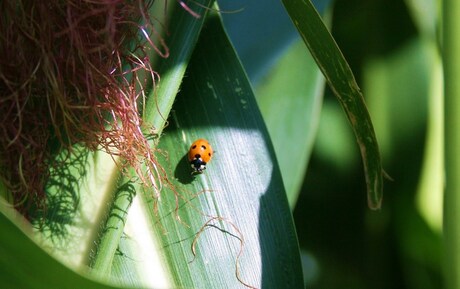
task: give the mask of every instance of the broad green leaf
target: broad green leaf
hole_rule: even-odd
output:
[[[160,140],[159,153],[163,167],[170,175],[171,185],[164,182],[160,200],[153,199],[151,190],[142,195],[147,205],[143,207],[155,222],[149,227],[158,243],[161,255],[160,260],[166,263],[174,284],[179,287],[196,288],[244,288],[244,284],[260,288],[303,288],[299,251],[295,230],[279,171],[266,129],[257,106],[249,83],[217,17],[213,15],[206,24],[187,70],[183,85],[174,105],[168,126]],[[216,152],[205,173],[193,176],[186,156],[191,143],[198,138],[207,138]]]
[[[160,77],[160,79],[150,94],[147,102],[143,120],[154,128],[156,134],[160,135],[170,111],[181,83],[192,52],[198,39],[203,23],[208,11],[207,7],[212,7],[213,0],[202,0],[195,3],[202,6],[193,10],[201,17],[196,18],[177,4],[170,16],[171,20],[168,26],[168,32],[165,39],[170,49],[169,57],[160,59],[155,63],[153,67]]]
[[[267,73],[275,63],[278,58],[299,38],[297,32],[285,10],[282,4],[279,0],[265,0],[263,9],[260,9],[260,4],[258,1],[236,0],[228,1],[222,0],[218,3],[222,11],[231,11],[237,9],[242,9],[236,13],[222,13],[223,22],[230,39],[239,57],[252,84],[257,85]],[[274,25],[273,19],[276,19],[276,25]]]
[[[361,152],[364,168],[367,186],[368,204],[371,209],[379,209],[381,205],[383,193],[383,173],[378,145],[371,120],[365,105],[363,96],[357,84],[350,68],[343,55],[312,4],[309,0],[282,0],[293,22],[325,77],[327,82],[336,96],[345,112],[352,127]]]
[[[56,260],[46,253],[30,238],[30,234],[24,232],[31,227],[26,226],[22,229],[15,224],[25,223],[27,222],[16,214],[12,208],[8,208],[3,198],[0,198],[0,230],[2,233],[0,240],[0,273],[1,283],[0,287],[5,288],[47,288],[51,289],[80,288],[102,289],[119,288],[100,283],[90,278],[87,274],[74,272]]]
[[[275,68],[261,83],[257,88],[257,100],[273,142],[283,178],[291,209],[294,207],[301,188],[317,130],[322,100],[324,84],[324,79],[313,59],[307,51],[303,42],[299,41],[289,49],[285,56],[280,59]]]
[[[175,7],[170,17],[174,21],[170,21],[168,33],[169,37],[165,39],[170,49],[168,58],[160,60],[155,64],[154,68],[160,76],[160,81],[156,83],[156,87],[149,95],[144,113],[144,121],[147,127],[145,134],[153,133],[157,136],[161,134],[175,98],[191,54],[198,38],[207,11],[204,7],[209,7],[212,1],[205,1],[199,4],[204,6],[194,11],[199,14],[201,18],[196,18],[179,6]],[[114,195],[114,199],[109,209],[108,217],[105,223],[105,229],[101,234],[96,251],[95,257],[91,260],[91,266],[98,275],[107,277],[111,275],[119,279],[124,279],[123,272],[127,272],[123,268],[136,271],[133,266],[128,266],[118,258],[119,242],[122,237],[129,209],[139,189],[127,176],[121,178],[118,183],[118,188]],[[131,284],[138,285],[149,281],[149,276],[144,276],[140,278],[129,278],[125,281]],[[153,140],[150,145],[157,146]],[[125,262],[131,263],[128,257]],[[136,273],[130,272],[130,276]],[[147,279],[143,283],[143,277]]]
[[[47,196],[47,205],[44,216],[39,216],[34,223],[35,238],[43,248],[66,264],[75,268],[86,267],[89,259],[89,255],[94,245],[94,241],[100,229],[101,220],[105,218],[107,204],[112,198],[116,183],[119,176],[119,172],[113,161],[111,156],[100,151],[96,152],[91,152],[83,146],[75,145],[71,153],[64,151],[54,159],[59,165],[50,169],[50,178],[46,186]]]

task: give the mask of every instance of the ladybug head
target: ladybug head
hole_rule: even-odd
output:
[[[191,166],[193,170],[192,174],[198,173],[202,173],[202,171],[206,169],[206,162],[204,162],[199,154],[197,154],[194,159],[190,161]]]

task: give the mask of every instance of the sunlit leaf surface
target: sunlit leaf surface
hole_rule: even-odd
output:
[[[243,283],[259,288],[303,288],[298,245],[291,215],[272,147],[266,129],[256,105],[250,86],[231,46],[222,29],[219,18],[212,17],[208,21],[193,55],[166,130],[160,141],[160,149],[163,156],[163,166],[175,179],[172,184],[173,190],[165,188],[158,204],[158,214],[154,209],[154,201],[148,193],[144,193],[152,218],[159,220],[154,226],[175,283],[181,286],[196,288],[244,288]],[[192,176],[186,153],[191,143],[197,138],[206,138],[214,148],[215,154],[204,174]]]
[[[52,289],[77,288],[87,288],[102,289],[121,288],[102,284],[69,269],[46,253],[25,234],[14,223],[26,222],[19,217],[14,217],[15,213],[9,212],[13,209],[7,207],[3,204],[5,200],[1,197],[0,202],[0,231],[4,233],[0,239],[0,264],[1,268],[0,275],[2,288],[48,288]]]

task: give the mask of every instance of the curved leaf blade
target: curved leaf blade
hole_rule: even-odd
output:
[[[299,251],[295,229],[272,146],[249,83],[218,18],[214,16],[208,19],[190,63],[180,93],[176,99],[169,125],[160,141],[160,150],[168,155],[163,161],[163,167],[171,171],[176,179],[171,186],[165,187],[158,205],[158,214],[151,210],[151,218],[156,219],[157,237],[163,247],[162,251],[177,285],[181,287],[202,288],[244,288],[244,284],[260,288],[303,288]],[[216,153],[204,174],[192,176],[186,155],[191,143],[198,138],[208,138]],[[146,194],[146,201],[153,208],[152,199]]]
[[[14,217],[17,213],[12,211],[3,204],[5,201],[2,197],[0,200],[0,231],[3,232],[0,242],[0,272],[2,288],[27,288],[31,289],[35,288],[39,289],[44,287],[52,289],[79,288],[108,289],[121,288],[103,284],[75,272],[60,263],[45,252],[35,243],[15,224],[23,222],[25,225],[26,221],[18,217]]]
[[[383,172],[378,145],[373,126],[361,92],[350,68],[339,48],[324,24],[320,16],[310,1],[311,0],[283,0],[283,3],[298,31],[326,79],[327,82],[336,96],[345,112],[352,127],[359,146],[363,162],[367,186],[368,204],[371,209],[380,209],[383,195]]]

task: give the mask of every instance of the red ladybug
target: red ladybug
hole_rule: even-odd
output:
[[[193,170],[192,174],[197,173],[202,173],[202,171],[206,169],[206,164],[211,160],[213,153],[212,147],[207,140],[203,139],[199,139],[193,142],[189,150],[188,156],[191,166]]]

